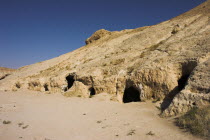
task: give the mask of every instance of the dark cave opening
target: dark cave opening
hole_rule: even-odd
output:
[[[45,91],[49,91],[48,85],[46,84],[44,84],[44,87]]]
[[[182,74],[181,78],[177,81],[178,83],[178,84],[174,89],[169,92],[163,100],[162,104],[161,105],[161,110],[163,111],[169,107],[173,100],[176,95],[180,93],[180,91],[184,89],[187,83],[189,77],[192,72],[197,65],[197,61],[188,61],[181,63],[181,71],[182,69],[181,74]]]
[[[164,98],[162,103],[161,106],[161,110],[163,111],[167,108],[168,108],[171,103],[176,95],[182,90],[184,89],[187,83],[188,79],[190,75],[188,74],[184,75],[178,80],[178,86],[174,88],[174,89],[170,91],[168,95]]]
[[[126,103],[133,102],[137,102],[141,101],[140,98],[140,93],[139,92],[136,88],[132,87],[128,87],[130,88],[126,88],[124,92],[123,98],[123,102]]]
[[[90,91],[90,95],[95,95],[95,90],[92,86],[89,90]]]
[[[189,75],[183,75],[178,81],[178,89],[180,92],[183,88],[184,89],[185,86],[189,77]]]
[[[69,89],[73,86],[75,79],[74,81],[74,76],[70,75],[66,77],[66,78],[68,85],[68,89]]]

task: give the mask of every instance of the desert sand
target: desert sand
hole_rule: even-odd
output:
[[[143,102],[134,102],[123,104],[118,102],[110,101],[110,97],[108,94],[104,93],[97,95],[91,98],[82,98],[76,97],[66,98],[59,93],[51,94],[42,94],[41,92],[29,91],[7,92],[0,91],[0,140],[116,140],[190,140],[198,140],[194,136],[177,127],[173,123],[174,119],[168,119],[159,117],[158,114],[160,113],[156,106],[157,103],[152,103],[151,101]],[[8,124],[4,124],[3,121],[12,121]],[[148,133],[151,131],[150,136]]]

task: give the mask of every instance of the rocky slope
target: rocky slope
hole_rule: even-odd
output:
[[[0,67],[0,80],[1,80],[5,78],[9,75],[15,71],[16,70],[8,68],[2,67]]]
[[[47,92],[63,92],[67,96],[77,96],[88,97],[91,95],[103,93],[105,92],[113,95],[112,99],[121,102],[141,101],[150,99],[157,100],[163,100],[161,107],[164,115],[168,116],[175,115],[179,113],[187,111],[194,106],[209,104],[210,100],[210,75],[209,71],[210,57],[210,2],[209,0],[186,13],[172,19],[156,25],[129,30],[111,32],[103,29],[96,32],[86,40],[86,45],[76,50],[53,59],[20,68],[15,73],[0,81],[0,90],[13,90],[26,89]]]

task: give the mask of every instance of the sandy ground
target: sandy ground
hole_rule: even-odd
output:
[[[172,120],[163,119],[158,116],[159,111],[152,102],[145,102],[121,104],[117,102],[109,101],[107,94],[96,95],[95,97],[88,99],[79,98],[75,97],[69,98],[64,97],[60,94],[44,94],[36,92],[22,92],[0,92],[0,140],[116,140],[189,140],[194,140],[198,139],[178,128],[172,123]],[[11,121],[11,124],[3,124],[3,121]],[[155,135],[146,135],[151,131]]]

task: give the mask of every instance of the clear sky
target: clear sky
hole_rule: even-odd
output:
[[[0,67],[5,67],[16,68],[53,58],[71,51],[83,46],[86,38],[96,31],[103,28],[111,31],[136,28],[148,25],[153,25],[179,15],[189,10],[205,1],[206,0],[0,0]]]

